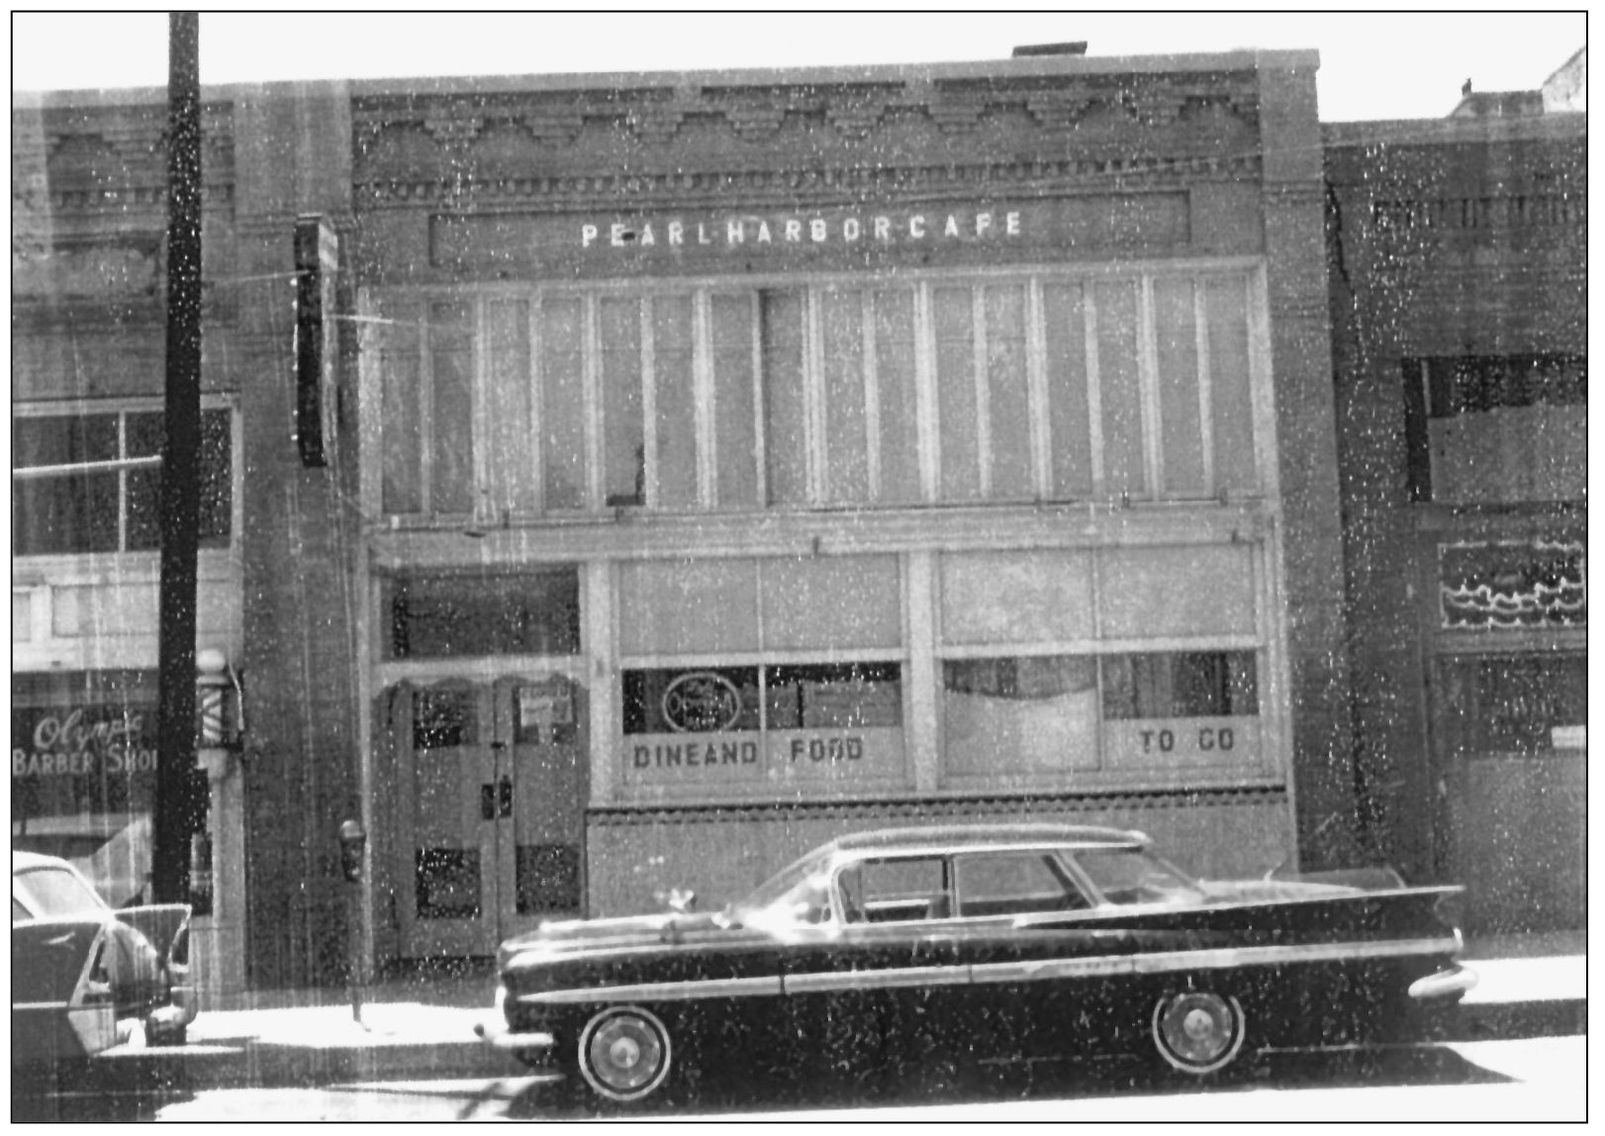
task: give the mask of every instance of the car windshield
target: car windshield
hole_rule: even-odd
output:
[[[721,914],[730,925],[753,927],[773,927],[826,922],[832,918],[829,898],[828,857],[815,852],[800,859],[778,873],[741,900],[731,904]]]
[[[66,869],[48,866],[14,873],[13,878],[14,900],[20,898],[25,906],[39,918],[68,917],[88,914],[99,915],[105,912],[106,906],[94,892],[74,873]]]
[[[1080,851],[1075,854],[1077,862],[1107,902],[1118,904],[1172,903],[1183,904],[1201,902],[1204,893],[1180,871],[1146,849],[1126,847]]]

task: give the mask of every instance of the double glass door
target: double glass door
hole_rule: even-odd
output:
[[[585,696],[582,686],[563,674],[535,678],[507,678],[494,681],[453,681],[404,687],[396,716],[400,807],[408,831],[400,842],[398,913],[405,957],[489,955],[501,940],[535,926],[540,920],[579,915],[583,905],[583,838],[586,795]]]

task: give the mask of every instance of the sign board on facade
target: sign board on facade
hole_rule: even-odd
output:
[[[617,213],[434,215],[430,229],[430,261],[437,267],[480,269],[570,266],[581,273],[614,274],[640,269],[718,271],[819,264],[899,262],[918,255],[922,263],[961,262],[977,253],[993,262],[1015,253],[1039,257],[1045,252],[1183,244],[1190,234],[1188,194],[1157,191],[1149,194],[1086,195],[1013,202],[956,201],[909,207],[838,207],[802,210],[699,210]]]

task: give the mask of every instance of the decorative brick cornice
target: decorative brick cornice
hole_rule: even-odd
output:
[[[940,198],[993,193],[1029,197],[1076,191],[1163,189],[1204,181],[1251,180],[1260,176],[1258,155],[1240,154],[1223,157],[1030,160],[935,166],[867,165],[863,166],[623,173],[519,177],[469,177],[459,181],[430,176],[359,181],[353,189],[357,211],[388,208],[433,208],[448,202],[461,206],[559,212],[594,208],[611,200],[637,210],[670,203],[681,205],[739,199],[756,205],[771,201],[793,203],[800,197],[847,202],[884,200],[894,196]]]
[[[849,155],[878,147],[895,148],[924,127],[976,147],[1007,148],[987,127],[994,121],[1021,135],[1040,133],[1044,154],[1059,150],[1067,133],[1106,150],[1178,156],[1210,151],[1226,159],[1249,147],[1216,145],[1228,138],[1239,142],[1258,133],[1258,90],[1251,74],[1225,73],[1208,75],[1105,75],[947,80],[934,83],[895,80],[739,87],[717,85],[585,91],[565,90],[499,91],[491,98],[463,92],[395,97],[357,97],[353,102],[357,180],[383,180],[417,167],[428,156],[393,142],[418,129],[430,138],[442,160],[471,155],[493,119],[529,139],[531,169],[548,165],[553,158],[582,163],[588,155],[576,151],[583,137],[598,129],[662,155],[664,167],[694,124],[703,143],[717,146],[722,133],[735,143],[759,146],[783,139],[791,122],[810,126]]]

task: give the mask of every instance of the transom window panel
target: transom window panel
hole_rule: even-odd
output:
[[[1247,269],[1174,269],[1114,273],[1027,272],[890,281],[824,280],[780,288],[721,281],[666,284],[634,290],[568,288],[386,299],[380,350],[384,509],[401,514],[592,512],[628,507],[675,512],[1077,501],[1199,500],[1260,491],[1254,384],[1267,370],[1252,327],[1264,299]]]
[[[709,559],[670,563],[625,563],[619,569],[621,649],[627,657],[678,656],[773,650],[825,650],[899,647],[902,641],[901,584],[896,556],[790,559]]]
[[[165,415],[158,409],[13,414],[12,550],[15,556],[158,550],[160,543],[161,466],[117,464],[160,457],[165,441]],[[232,531],[232,412],[221,407],[202,410],[199,455],[199,540],[202,548],[226,547]]]

